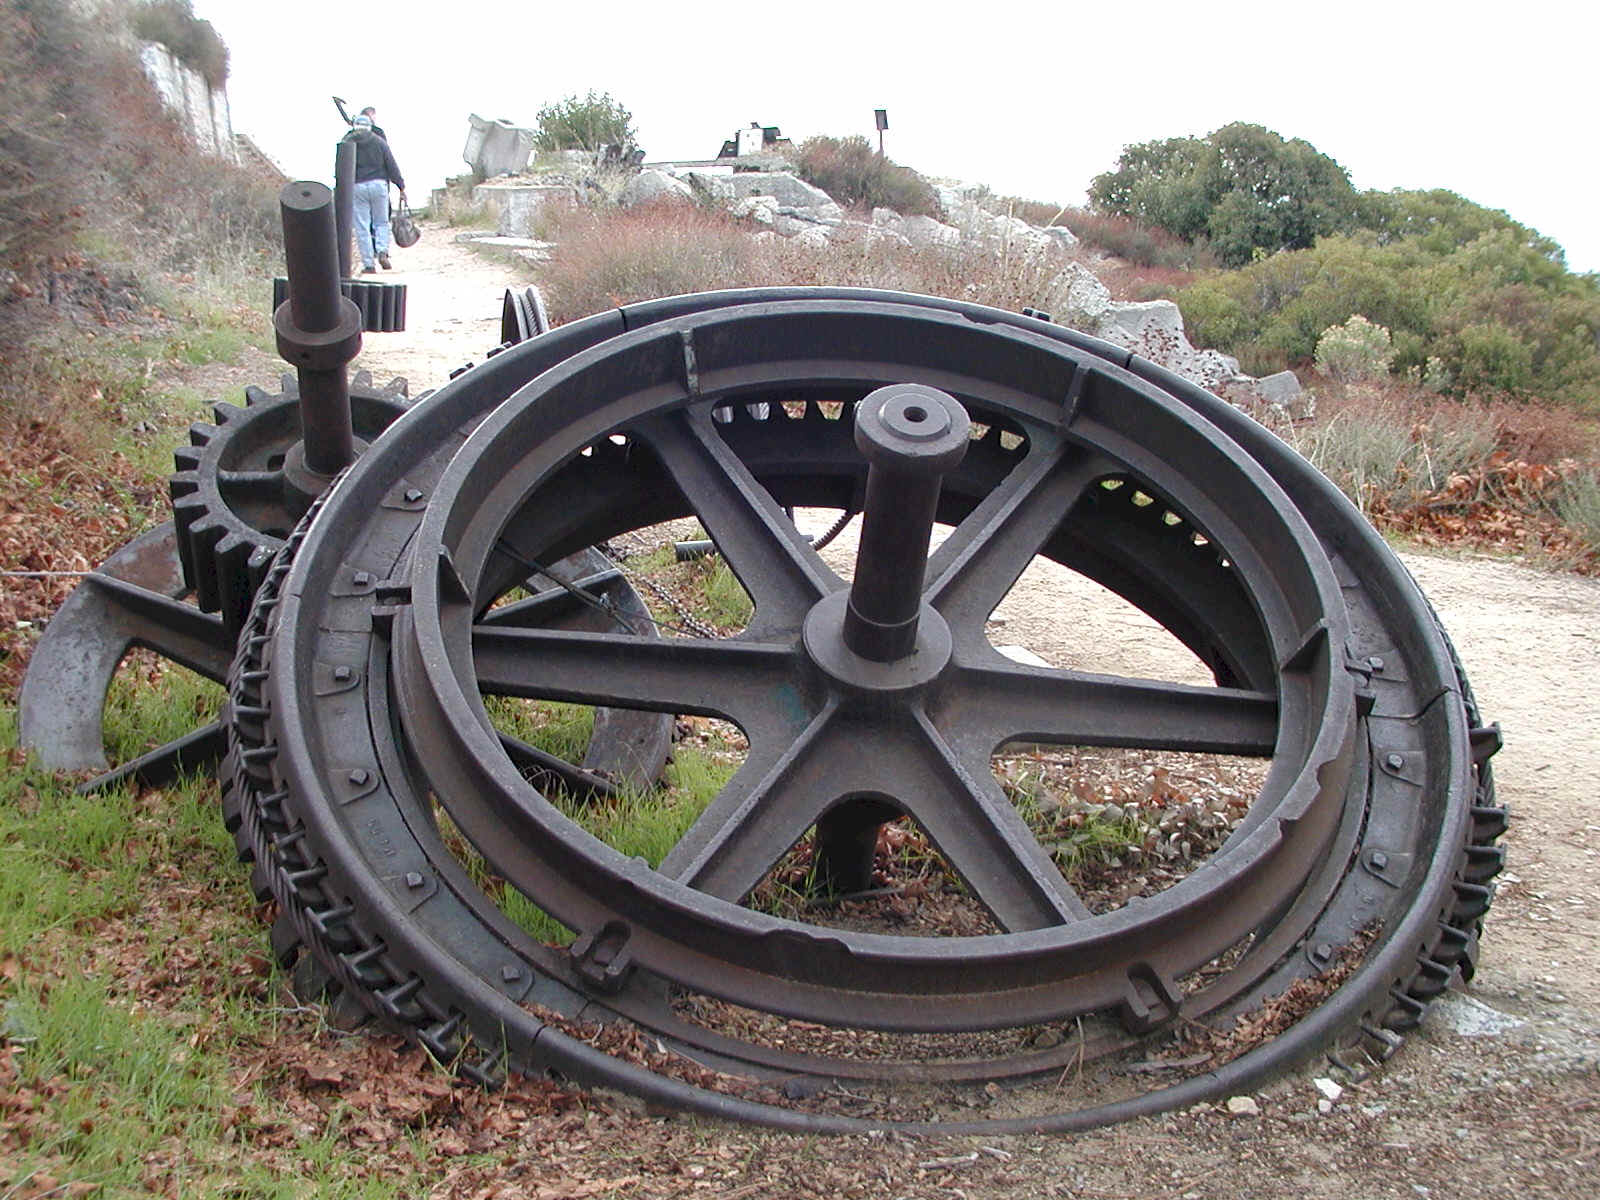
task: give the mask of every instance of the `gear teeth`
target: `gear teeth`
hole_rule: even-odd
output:
[[[1454,886],[1456,901],[1453,912],[1455,919],[1459,922],[1472,922],[1478,920],[1487,913],[1493,898],[1493,889],[1486,885],[1459,881]]]
[[[1501,873],[1505,860],[1506,848],[1496,845],[1470,845],[1466,853],[1466,863],[1462,875],[1465,881],[1476,884],[1486,884]]]
[[[190,445],[174,451],[175,474],[168,481],[177,533],[178,553],[185,580],[203,611],[220,613],[227,631],[236,635],[245,623],[251,601],[282,544],[281,531],[294,525],[299,516],[270,501],[264,505],[258,483],[247,504],[236,510],[232,484],[223,482],[224,466],[277,464],[300,439],[299,392],[295,375],[285,375],[282,392],[275,395],[257,386],[244,389],[245,407],[223,401],[213,405],[214,425],[196,421],[189,429]],[[372,388],[369,373],[358,372],[351,393],[352,421],[357,437],[373,442],[407,407],[394,393],[404,391],[405,383],[399,379],[384,389]]]
[[[1472,837],[1475,842],[1490,842],[1505,834],[1509,827],[1509,811],[1507,807],[1498,805],[1476,805],[1471,810],[1473,825]]]
[[[270,944],[275,962],[282,968],[290,968],[300,956],[302,945],[298,933],[287,918],[281,915],[273,923],[270,934]]]

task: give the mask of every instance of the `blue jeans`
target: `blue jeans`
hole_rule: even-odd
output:
[[[359,252],[364,267],[370,270],[375,266],[375,255],[386,255],[390,246],[389,201],[389,185],[385,179],[356,182],[353,193],[353,219]]]

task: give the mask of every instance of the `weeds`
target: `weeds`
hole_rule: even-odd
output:
[[[1563,524],[1574,532],[1591,555],[1600,556],[1600,468],[1591,467],[1575,469],[1562,481],[1556,493],[1555,510]]]

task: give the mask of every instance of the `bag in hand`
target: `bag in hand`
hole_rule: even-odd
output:
[[[415,222],[406,203],[402,200],[397,208],[391,211],[391,227],[393,240],[398,247],[405,248],[411,247],[420,240],[421,231]]]

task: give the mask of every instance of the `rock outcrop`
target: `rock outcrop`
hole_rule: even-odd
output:
[[[205,153],[232,162],[239,162],[231,121],[231,112],[225,88],[214,89],[201,74],[180,61],[167,47],[159,43],[149,42],[140,44],[140,60],[146,75],[151,81],[166,108],[179,120],[196,146]]]

